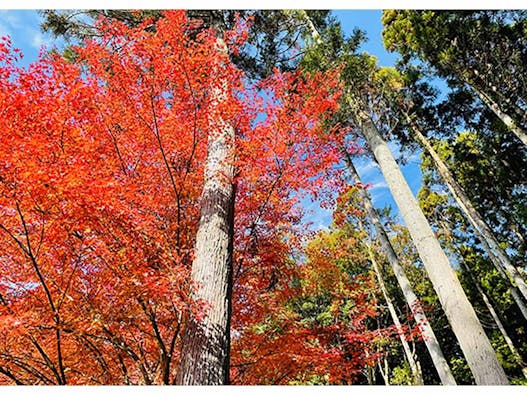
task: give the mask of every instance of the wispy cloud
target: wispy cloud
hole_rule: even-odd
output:
[[[355,165],[357,171],[361,177],[366,177],[373,172],[374,172],[378,169],[378,165],[372,160],[368,158],[368,161],[364,161],[358,162]]]
[[[51,38],[47,36],[44,35],[41,31],[34,29],[33,29],[29,32],[31,32],[31,43],[30,43],[32,47],[38,50],[44,45],[46,48],[50,48],[53,44],[53,42]]]
[[[382,206],[385,204],[386,200],[390,195],[389,189],[384,179],[383,179],[371,184],[371,186],[367,189],[371,197],[372,201],[375,206]]]
[[[42,46],[50,49],[56,45],[59,47],[62,41],[59,39],[55,39],[48,33],[42,32],[40,29],[41,18],[35,10],[0,10],[0,35],[8,35],[12,38],[13,46],[22,50],[26,58],[25,62],[30,62],[36,58]]]
[[[20,17],[13,11],[9,10],[0,10],[0,36],[10,36],[12,39],[15,31],[20,29],[24,26],[22,22]]]
[[[388,186],[384,180],[380,181],[379,181],[371,185],[369,189],[371,191],[377,189],[387,189],[388,187]]]
[[[11,11],[5,10],[0,10],[0,18],[4,24],[12,28],[13,29],[19,29],[24,26],[23,25],[23,24],[20,17]]]
[[[35,48],[36,49],[40,49],[40,48],[44,42],[42,35],[43,34],[39,34],[39,32],[34,32],[32,36],[31,42],[31,46]]]

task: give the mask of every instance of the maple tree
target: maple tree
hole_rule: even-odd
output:
[[[260,303],[247,312],[245,329],[240,328],[233,346],[233,384],[350,384],[360,382],[365,370],[375,365],[384,353],[381,345],[397,335],[397,331],[390,324],[378,328],[375,322],[381,311],[374,274],[370,271],[365,247],[361,240],[365,236],[353,230],[353,226],[341,219],[357,216],[358,211],[346,205],[349,193],[339,196],[332,229],[328,231],[321,231],[312,236],[305,249],[306,261],[299,264],[301,258],[287,255],[287,244],[274,245],[272,251],[276,263],[282,262],[283,268],[260,296]],[[256,307],[260,313],[255,314]]]
[[[0,40],[0,258],[0,384],[415,384],[440,382],[419,331],[419,315],[425,311],[456,383],[473,383],[471,371],[477,369],[476,382],[488,382],[473,359],[466,361],[425,272],[434,268],[420,258],[433,248],[414,248],[409,232],[376,212],[359,182],[350,187],[345,164],[353,168],[352,156],[362,152],[356,142],[382,133],[410,143],[406,110],[412,101],[416,124],[430,126],[434,108],[428,106],[428,91],[404,85],[411,76],[377,65],[375,58],[357,51],[363,37],[359,31],[346,38],[328,11],[107,11],[83,12],[86,21],[69,19],[67,12],[47,12],[48,28],[82,39],[62,53],[42,51],[39,60],[24,69],[18,65],[22,56],[7,37]],[[420,194],[422,210],[435,218],[431,228],[444,246],[462,259],[468,268],[454,271],[478,314],[487,307],[500,331],[485,328],[501,365],[516,376],[524,366],[523,320],[499,279],[468,235],[459,236],[466,225],[458,212],[429,187]],[[327,230],[314,231],[304,219],[308,199],[333,212],[333,222]],[[465,175],[474,169],[464,167],[470,146],[446,163],[466,189]],[[409,276],[404,282],[424,303],[419,311],[395,284],[394,271],[403,271]],[[380,227],[386,227],[384,248],[376,241]],[[452,298],[453,290],[439,287],[439,298]],[[500,192],[498,200],[512,206],[517,201]],[[386,262],[387,242],[398,262]],[[476,337],[480,331],[464,329],[463,338]],[[445,219],[449,217],[456,228],[450,234]],[[376,232],[366,219],[376,217]],[[471,273],[483,278],[480,282],[466,276]],[[523,251],[514,244],[517,261]],[[413,199],[400,197],[401,206]],[[484,189],[481,199],[493,195]]]
[[[322,188],[321,172],[338,159],[320,125],[325,114],[336,109],[337,81],[331,73],[314,75],[306,81],[297,74],[274,74],[260,86],[250,87],[240,71],[226,63],[216,74],[203,72],[207,66],[217,62],[216,37],[210,30],[201,30],[197,37],[191,35],[200,22],[188,19],[182,11],[166,13],[166,17],[157,21],[155,35],[144,28],[151,20],[133,29],[117,21],[100,19],[101,37],[74,48],[79,63],[72,64],[55,55],[48,55],[25,70],[18,68],[8,40],[2,46],[2,125],[8,132],[2,136],[1,210],[2,278],[2,379],[8,382],[59,384],[173,383],[180,354],[183,314],[202,316],[211,307],[189,299],[190,288],[201,286],[189,282],[203,179],[207,134],[215,115],[230,122],[239,137],[236,148],[237,185],[235,243],[236,290],[243,290],[235,299],[234,312],[257,303],[259,288],[252,293],[246,287],[249,282],[265,281],[263,273],[274,268],[275,260],[262,246],[267,237],[272,248],[283,233],[299,220],[291,211],[300,200],[290,192],[306,186],[306,179],[313,179],[313,190]],[[219,105],[208,92],[217,81],[227,81],[228,93]],[[243,38],[243,28],[226,35],[226,43],[237,45]]]
[[[7,254],[3,257],[2,278],[5,323],[21,322],[13,328],[20,332],[3,332],[10,340],[3,352],[9,371],[23,382],[68,383],[167,382],[170,362],[173,358],[181,311],[188,306],[185,286],[187,269],[184,263],[192,245],[178,240],[180,230],[169,178],[159,171],[162,162],[156,140],[150,137],[151,131],[137,121],[141,116],[132,109],[131,114],[123,113],[121,104],[107,105],[107,99],[117,97],[118,90],[102,90],[97,80],[82,78],[81,69],[56,58],[35,63],[27,71],[14,69],[9,63],[3,70],[11,73],[12,80],[3,86],[6,129],[12,133],[4,135],[2,185],[2,245]],[[90,355],[94,365],[91,370],[84,366],[83,355]],[[191,197],[198,191],[189,187],[185,192]],[[181,205],[188,205],[191,213],[194,207],[186,199]],[[175,241],[180,254],[169,248]],[[22,358],[19,352],[29,354]]]

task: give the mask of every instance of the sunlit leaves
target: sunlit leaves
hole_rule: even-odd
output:
[[[2,141],[0,145],[0,218],[2,339],[0,357],[7,370],[0,378],[9,384],[15,379],[23,383],[70,384],[172,383],[177,365],[180,329],[185,312],[202,313],[208,306],[188,301],[188,270],[192,261],[208,135],[218,122],[229,122],[237,130],[236,175],[235,287],[233,333],[247,334],[246,330],[270,311],[278,311],[283,300],[292,295],[291,280],[296,269],[289,256],[300,246],[298,192],[317,192],[325,185],[336,185],[327,169],[339,159],[332,140],[321,125],[325,117],[336,110],[339,91],[335,73],[314,74],[309,78],[277,72],[254,87],[215,45],[215,33],[180,12],[168,12],[159,21],[145,19],[135,27],[102,17],[97,26],[100,35],[72,49],[74,64],[53,53],[24,70],[17,68],[7,43],[2,45],[3,79],[0,85]],[[240,21],[235,32],[227,33],[230,45],[242,45],[247,21]],[[221,84],[228,88],[221,102],[215,102],[210,92]],[[294,316],[286,315],[284,321],[294,326]]]

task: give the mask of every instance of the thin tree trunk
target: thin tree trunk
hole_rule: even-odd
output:
[[[366,376],[368,385],[374,385],[375,383],[373,369],[374,368],[368,365],[366,367]],[[366,349],[365,353],[367,357],[369,357],[369,353]]]
[[[510,384],[484,331],[446,255],[440,246],[429,224],[419,206],[387,145],[376,128],[368,113],[358,106],[353,106],[359,126],[363,133],[378,163],[405,222],[419,254],[454,332],[459,342],[477,384],[484,385],[501,385]]]
[[[383,365],[385,366],[382,366],[380,360],[377,362],[377,366],[383,379],[386,386],[390,386],[389,377],[389,371],[388,362],[385,354],[383,358]]]
[[[374,269],[380,287],[388,308],[389,312],[397,330],[406,358],[410,366],[411,373],[417,385],[423,385],[423,379],[418,369],[407,341],[399,319],[392,301],[388,293],[379,267],[375,258],[374,257],[370,246],[368,246],[368,251],[370,256],[370,260]]]
[[[491,230],[486,223],[473,206],[470,200],[435,150],[428,141],[411,121],[408,116],[407,119],[416,138],[433,160],[436,168],[450,191],[456,202],[477,234],[479,239],[494,265],[500,274],[513,285],[509,288],[517,304],[525,318],[527,319],[527,307],[518,293],[518,289],[527,300],[527,286],[521,275],[509,259],[498,243]],[[503,272],[503,267],[509,275]]]
[[[521,356],[514,345],[498,315],[496,311],[492,305],[489,299],[470,269],[463,259],[461,261],[463,266],[473,282],[482,298],[486,306],[504,339],[511,353],[518,362],[522,370],[522,373],[526,379],[527,377],[527,366],[523,360]]]
[[[500,109],[499,105],[487,95],[474,86],[470,84],[478,96],[487,107],[492,110],[495,114],[509,129],[512,132],[522,141],[524,145],[527,145],[527,133],[521,128],[517,125],[513,118]]]
[[[176,381],[177,385],[220,385],[229,383],[230,322],[231,312],[233,230],[235,191],[233,181],[234,167],[233,163],[234,153],[235,129],[224,120],[211,119],[211,124],[216,125],[209,133],[207,158],[205,165],[205,178],[201,201],[200,221],[196,237],[195,254],[190,278],[196,286],[190,295],[195,302],[206,304],[204,316],[200,318],[189,315],[182,337],[181,361]],[[226,81],[220,89],[213,89],[212,94],[218,103],[223,101],[228,89]],[[217,38],[218,51],[227,51],[224,40]]]
[[[426,346],[443,385],[456,385],[455,379],[443,354],[438,341],[418,298],[415,294],[394,250],[379,216],[372,203],[367,191],[359,187],[359,192],[363,204],[376,230],[377,236],[389,262],[407,303],[410,308],[421,333]],[[353,180],[356,185],[361,182],[358,174],[348,153],[344,151],[344,157]]]

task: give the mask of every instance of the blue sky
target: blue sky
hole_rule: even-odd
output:
[[[60,47],[61,43],[57,43],[49,34],[41,32],[40,27],[41,16],[34,10],[0,10],[0,36],[7,35],[11,37],[14,47],[20,48],[24,54],[23,64],[27,65],[37,59],[40,48],[43,44],[49,49],[56,45]],[[345,32],[350,33],[356,27],[366,31],[369,40],[360,48],[377,57],[380,65],[385,66],[393,66],[397,58],[395,54],[387,52],[384,48],[381,37],[382,25],[380,21],[382,10],[335,10],[334,13],[341,22]],[[396,205],[377,166],[371,159],[363,158],[356,158],[355,164],[363,182],[371,184],[370,192],[376,207],[390,206],[396,211]],[[406,165],[401,168],[412,190],[416,195],[421,183],[421,174],[419,168],[419,152],[411,156]],[[325,228],[331,223],[331,212],[320,208],[317,202],[304,201],[307,210],[313,210],[313,213],[307,216],[306,220],[313,222],[314,228]],[[399,147],[394,143],[389,143],[390,147],[396,158],[399,153]]]
[[[39,26],[41,18],[35,10],[0,10],[0,36],[10,35],[14,46],[21,49],[25,57],[22,63],[26,65],[37,59],[38,53],[42,45],[51,46],[54,40],[48,35],[41,32]]]
[[[333,10],[334,14],[342,24],[344,32],[350,34],[355,27],[365,31],[368,39],[361,47],[361,49],[377,57],[379,66],[393,66],[399,57],[395,54],[387,52],[382,43],[382,37],[381,10]],[[354,164],[364,184],[371,184],[369,191],[375,206],[381,208],[387,205],[392,207],[395,214],[398,210],[377,164],[371,158],[354,158]],[[412,191],[416,195],[421,185],[421,172],[419,168],[420,158],[420,151],[408,156],[406,165],[400,167]],[[314,214],[308,216],[308,220],[312,222],[316,228],[326,228],[331,222],[331,212],[320,208],[317,202],[309,202],[304,202],[308,209],[313,210]],[[390,141],[389,146],[396,159],[400,154],[399,145]]]

